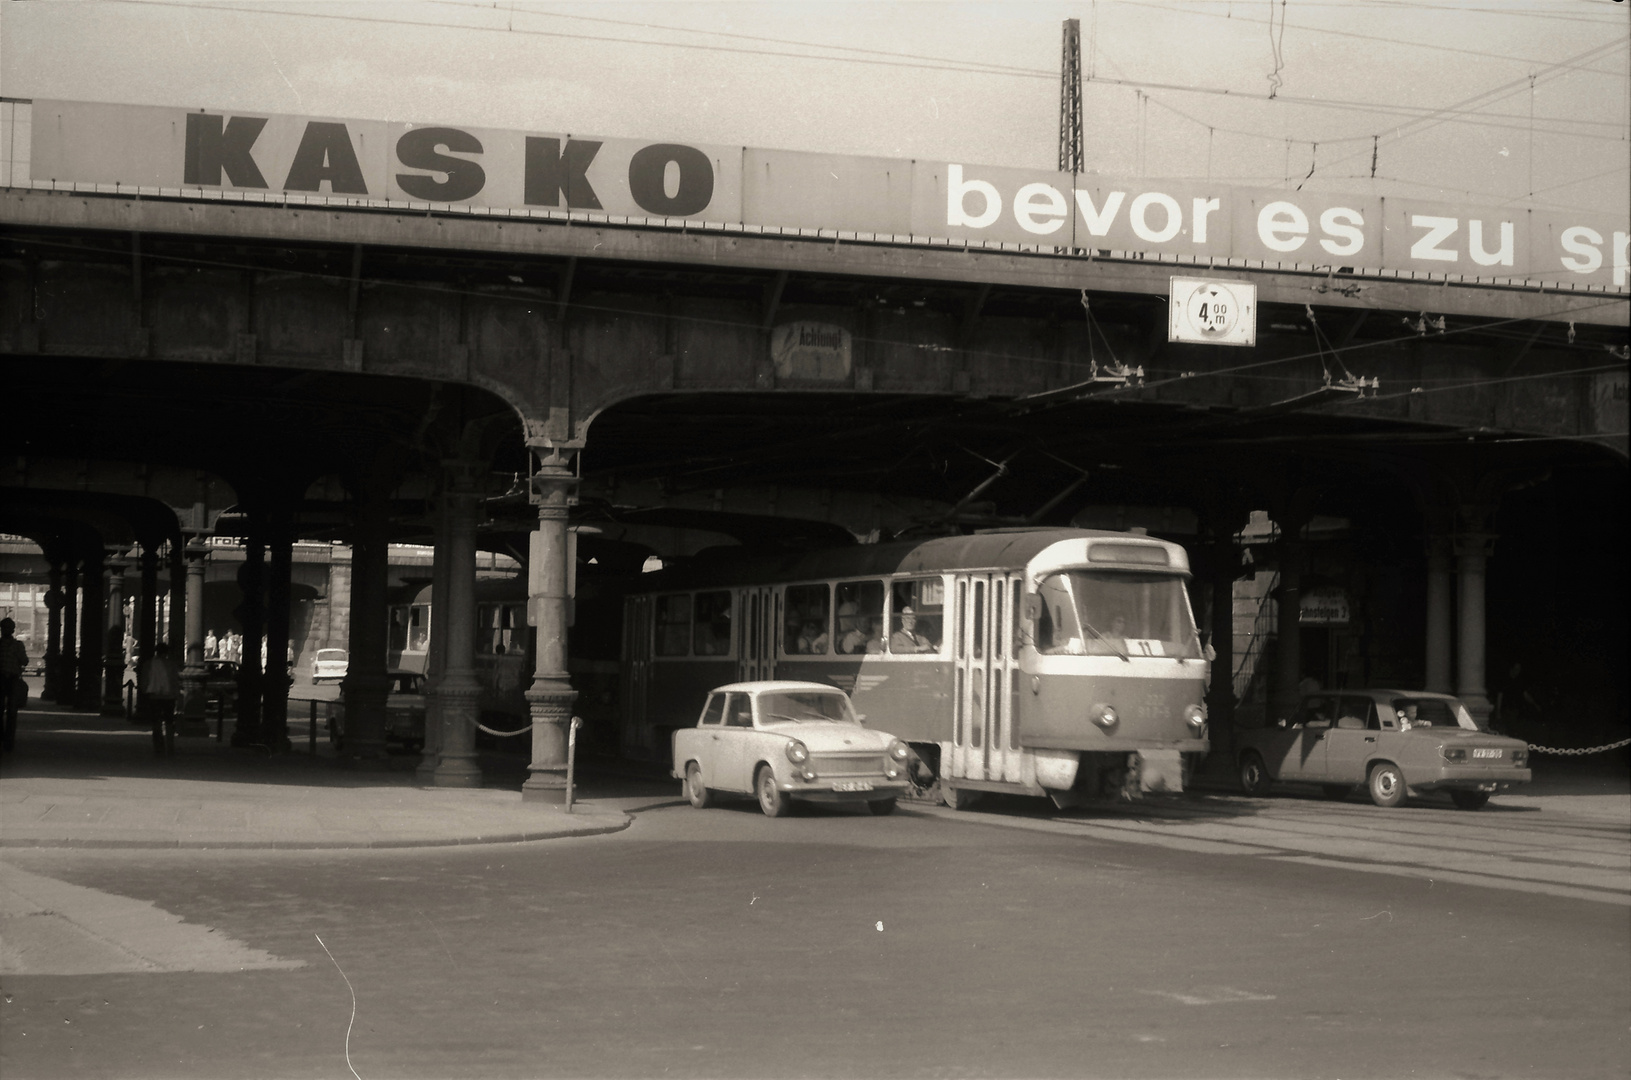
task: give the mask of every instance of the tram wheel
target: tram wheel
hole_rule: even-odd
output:
[[[1241,787],[1248,796],[1263,796],[1268,794],[1271,781],[1262,757],[1256,751],[1249,751],[1241,758],[1240,775]]]
[[[892,797],[885,799],[868,801],[867,806],[871,813],[876,816],[886,816],[891,814],[895,811],[897,804],[896,798]]]
[[[712,792],[703,785],[699,765],[695,762],[691,762],[686,766],[685,781],[685,794],[689,801],[691,806],[698,809],[705,809],[713,804]]]
[[[1489,794],[1481,791],[1472,791],[1452,790],[1450,794],[1453,802],[1457,808],[1465,810],[1476,810],[1481,808],[1489,802]]]
[[[756,778],[755,788],[760,806],[766,816],[775,818],[784,817],[790,813],[792,800],[783,792],[778,789],[773,769],[769,765],[761,766]]]
[[[978,799],[978,792],[953,786],[942,781],[942,794],[946,804],[951,809],[960,811],[970,809]]]

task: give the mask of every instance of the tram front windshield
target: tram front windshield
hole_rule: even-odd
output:
[[[1177,575],[1123,571],[1073,570],[1050,575],[1038,586],[1041,605],[1037,622],[1037,648],[1044,653],[1080,655],[1157,656],[1195,659],[1201,654],[1183,579]]]

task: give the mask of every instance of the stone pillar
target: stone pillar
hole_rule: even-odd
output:
[[[474,659],[476,619],[476,530],[482,516],[482,496],[477,483],[479,476],[476,466],[461,462],[443,462],[446,486],[442,499],[443,530],[447,551],[446,619],[442,624],[446,629],[446,667],[436,691],[442,723],[442,742],[432,781],[438,786],[480,787],[482,777],[474,746],[475,724],[479,718],[480,682],[476,674]]]
[[[139,711],[145,708],[146,662],[152,655],[157,640],[156,629],[157,605],[157,576],[158,558],[156,548],[150,543],[145,542],[141,544],[140,559],[140,591],[137,612],[137,630],[136,634],[137,652],[137,703]]]
[[[266,586],[267,604],[265,663],[263,679],[262,742],[281,752],[291,749],[287,733],[289,678],[288,654],[290,645],[292,553],[294,530],[292,512],[286,507],[279,507],[272,515],[268,528],[269,562]]]
[[[1233,687],[1234,664],[1233,587],[1240,565],[1240,556],[1232,534],[1221,534],[1214,537],[1209,556],[1211,598],[1211,616],[1210,639],[1214,653],[1211,663],[1209,685],[1206,696],[1211,748],[1226,761],[1233,761],[1233,729],[1234,709],[1237,703]]]
[[[1283,718],[1289,720],[1295,713],[1300,701],[1301,660],[1300,645],[1300,584],[1305,552],[1305,543],[1301,535],[1304,523],[1300,518],[1281,523],[1282,532],[1279,544],[1280,578],[1278,589],[1278,630],[1275,686],[1266,719],[1270,722]]]
[[[65,562],[59,662],[60,680],[55,701],[70,708],[76,704],[79,660],[78,649],[80,560],[73,556]]]
[[[444,718],[438,691],[447,668],[448,602],[450,567],[447,525],[449,517],[444,497],[436,512],[432,580],[432,597],[425,687],[426,705],[425,743],[421,760],[417,768],[417,778],[424,783],[432,783],[444,743]]]
[[[1485,683],[1486,644],[1485,591],[1487,560],[1492,552],[1495,536],[1481,532],[1461,532],[1454,538],[1459,580],[1458,658],[1456,686],[1456,694],[1480,723],[1487,722],[1492,710]]]
[[[265,614],[263,594],[264,578],[264,519],[252,511],[247,518],[249,534],[244,543],[244,560],[236,574],[242,599],[234,611],[241,628],[242,646],[238,672],[237,717],[231,741],[232,746],[261,745],[262,648]]]
[[[189,734],[208,734],[208,722],[205,688],[204,639],[204,583],[208,552],[204,534],[192,533],[186,538],[183,550],[185,562],[185,646],[182,676],[184,693],[180,721],[186,724]],[[202,731],[195,730],[199,724],[205,725]]]
[[[575,500],[576,480],[571,466],[574,451],[555,448],[533,448],[540,458],[539,470],[532,476],[532,499],[538,508],[539,524],[532,538],[529,556],[529,622],[537,628],[534,678],[526,694],[532,718],[532,750],[531,775],[522,788],[523,800],[564,803],[568,728],[576,695],[567,668],[568,620],[567,574],[569,509]]]
[[[107,602],[108,620],[104,658],[104,677],[101,712],[103,716],[117,716],[123,714],[122,685],[127,658],[125,654],[124,575],[127,563],[123,549],[109,547]]]
[[[1447,694],[1452,691],[1452,599],[1449,537],[1435,534],[1429,537],[1427,548],[1425,690]]]
[[[104,569],[99,545],[93,556],[85,558],[81,580],[82,612],[80,627],[79,671],[74,701],[77,709],[99,711],[101,703],[101,680],[103,664],[103,647],[107,617],[103,587]]]
[[[56,701],[60,695],[62,680],[61,636],[62,632],[61,610],[64,604],[62,586],[63,570],[62,561],[52,556],[49,563],[49,587],[44,599],[48,614],[47,646],[44,659],[44,684],[41,695],[41,700]]]
[[[381,485],[358,490],[353,527],[347,676],[342,681],[345,727],[342,756],[352,764],[364,767],[383,766],[386,760],[385,711],[389,687],[386,665],[389,513],[389,502]]]

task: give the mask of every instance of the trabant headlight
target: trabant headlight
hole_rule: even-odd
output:
[[[903,762],[907,760],[910,752],[907,744],[897,738],[890,744],[888,752],[890,757],[899,762]]]
[[[1095,704],[1090,710],[1089,715],[1092,722],[1107,732],[1113,730],[1119,722],[1119,717],[1114,707],[1107,704]]]
[[[1441,754],[1446,762],[1457,763],[1464,763],[1467,759],[1467,752],[1465,748],[1459,747],[1441,747]]]
[[[789,739],[785,749],[786,756],[791,763],[798,765],[805,763],[809,757],[808,749],[801,741],[794,739]]]
[[[1204,704],[1191,704],[1184,709],[1184,719],[1194,732],[1198,734],[1205,726],[1207,721],[1207,712]]]

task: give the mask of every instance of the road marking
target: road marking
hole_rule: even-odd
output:
[[[1575,888],[1543,882],[1499,878],[1439,869],[1398,865],[1359,864],[1308,856],[1273,856],[1275,861],[1391,875],[1549,895],[1631,907],[1631,894]]]
[[[1206,1005],[1255,1001],[1274,1001],[1276,996],[1260,994],[1228,987],[1203,987],[1194,989],[1187,993],[1158,990],[1146,990],[1140,992],[1148,995],[1168,997],[1188,1005]]]

